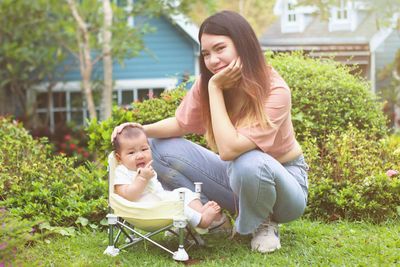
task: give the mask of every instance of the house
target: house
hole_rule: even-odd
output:
[[[384,66],[393,62],[396,51],[400,49],[400,33],[390,27],[380,27],[377,23],[377,14],[363,1],[338,0],[338,5],[329,9],[329,18],[324,20],[318,13],[318,9],[313,6],[298,6],[296,0],[277,0],[273,11],[279,18],[275,23],[266,29],[259,39],[264,50],[270,50],[278,52],[287,52],[301,50],[313,57],[331,58],[349,65],[354,65],[358,68],[356,72],[360,73],[371,82],[371,91],[376,92],[383,85],[383,81],[378,81],[377,75]]]
[[[156,29],[155,32],[148,33],[144,36],[145,50],[137,57],[125,60],[123,66],[115,63],[113,67],[114,92],[113,97],[114,103],[121,105],[128,105],[135,101],[147,98],[149,94],[157,96],[166,89],[174,88],[180,82],[190,76],[198,74],[199,43],[197,39],[198,27],[189,21],[182,15],[147,18],[147,23]],[[37,87],[34,94],[30,96],[31,102],[36,102],[37,123],[43,126],[46,116],[48,116],[48,126],[53,129],[72,121],[78,124],[83,124],[89,116],[87,109],[82,105],[83,95],[81,91],[81,77],[78,63],[71,60],[69,67],[73,66],[53,88],[53,98],[50,104],[50,114],[48,114],[46,84]],[[102,63],[96,65],[93,71],[92,80],[102,80]],[[139,23],[140,17],[127,19],[129,23]]]

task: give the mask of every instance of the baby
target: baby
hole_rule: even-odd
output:
[[[119,164],[115,171],[114,189],[117,194],[130,201],[143,202],[151,202],[164,200],[179,199],[179,194],[178,190],[185,190],[185,205],[184,212],[192,226],[206,229],[210,227],[217,227],[224,222],[220,207],[215,201],[210,201],[203,205],[197,195],[187,188],[182,188],[171,191],[167,191],[162,188],[161,184],[157,179],[157,175],[151,166],[152,160],[152,153],[146,135],[143,130],[139,127],[127,125],[122,130],[113,140],[113,144],[116,158]]]

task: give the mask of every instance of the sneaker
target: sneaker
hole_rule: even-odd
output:
[[[251,246],[252,250],[264,253],[272,252],[276,250],[281,248],[280,240],[279,235],[278,228],[278,224],[268,219],[258,227],[254,232],[253,237],[251,241]]]
[[[230,225],[229,221],[227,217],[223,212],[221,215],[221,216],[220,220],[216,221],[214,221],[210,224],[209,229],[208,227],[209,232],[224,232],[225,228],[228,226],[225,225],[229,223],[229,224],[228,228]]]

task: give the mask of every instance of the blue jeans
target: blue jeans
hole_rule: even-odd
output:
[[[167,139],[150,139],[153,158],[153,167],[157,173],[160,181],[165,189],[170,190],[181,187],[185,187],[194,191],[194,182],[203,182],[201,199],[203,203],[209,200],[215,201],[222,207],[233,213],[238,212],[235,225],[237,231],[241,234],[250,234],[269,216],[278,223],[285,223],[296,219],[302,215],[306,206],[308,189],[307,173],[308,167],[302,155],[293,161],[282,164],[269,155],[259,150],[251,150],[241,155],[233,161],[223,161],[217,154],[183,138],[171,138]]]

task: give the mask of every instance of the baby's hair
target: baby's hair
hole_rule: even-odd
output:
[[[136,138],[143,134],[147,137],[143,129],[139,127],[130,125],[128,125],[123,128],[120,133],[117,134],[112,143],[113,145],[114,151],[117,153],[119,153],[121,148],[120,143],[120,139],[121,137],[128,138]]]

